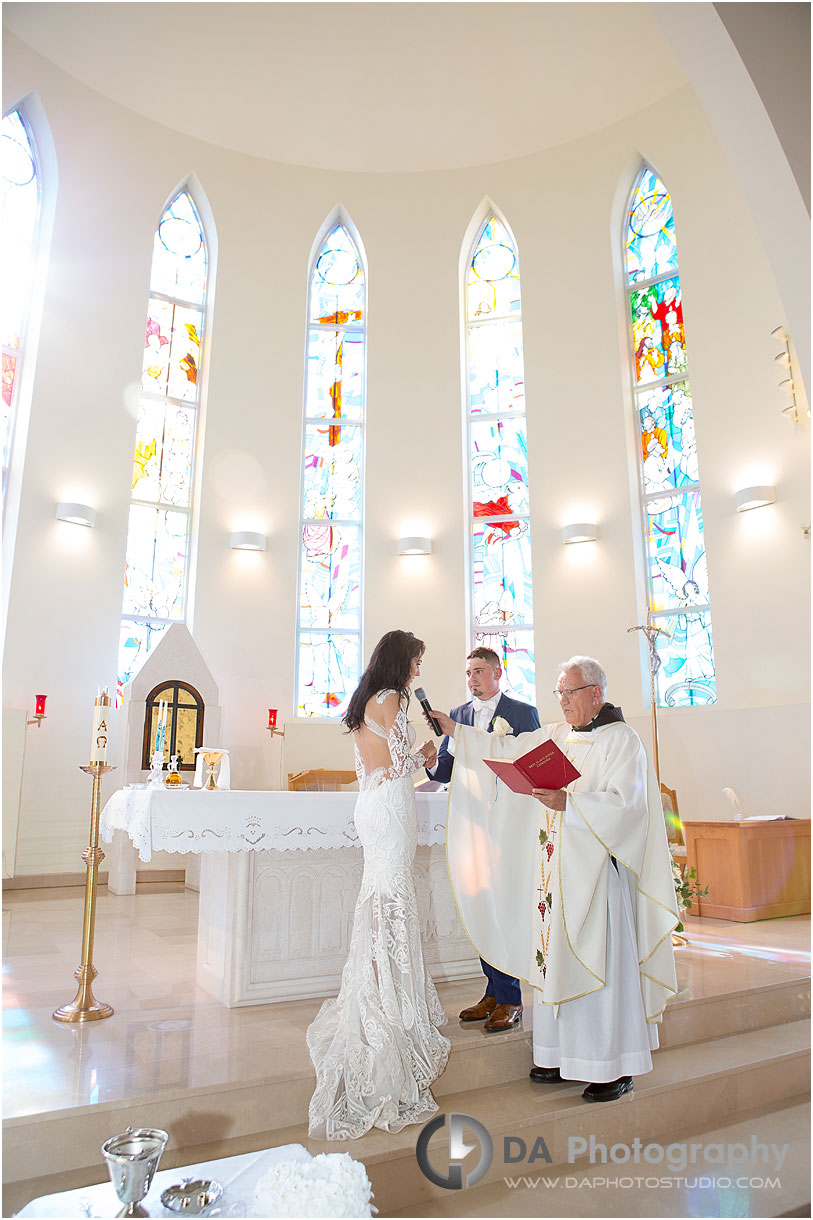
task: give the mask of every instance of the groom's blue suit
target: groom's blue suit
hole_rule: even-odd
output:
[[[487,731],[492,732],[493,720],[500,716],[511,725],[514,735],[540,728],[538,710],[534,706],[518,701],[502,693]],[[494,997],[498,1004],[518,1005],[522,1003],[520,981],[505,974],[481,959],[482,968],[487,979],[486,994]],[[448,752],[448,737],[444,737],[438,755],[437,764],[430,778],[442,783],[448,783],[451,778],[455,757]],[[449,715],[454,721],[471,726],[474,722],[474,704],[470,701],[452,709]]]
[[[502,694],[496,707],[493,719],[500,716],[511,725],[514,735],[540,728],[540,722],[537,709],[533,706],[519,701]],[[431,778],[441,783],[447,783],[451,780],[454,758],[448,751],[448,737],[444,737],[439,750],[437,763]],[[472,726],[474,722],[474,710],[472,700],[452,709],[450,713],[451,719],[459,723]],[[488,731],[493,731],[490,724]]]

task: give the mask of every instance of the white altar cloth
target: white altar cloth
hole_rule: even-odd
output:
[[[179,791],[153,786],[142,789],[124,788],[114,793],[103,808],[100,823],[100,837],[110,843],[117,829],[128,834],[144,863],[151,860],[153,851],[161,850],[179,853],[211,853],[265,850],[288,851],[358,846],[353,817],[358,792],[219,791],[193,790]],[[425,846],[445,843],[447,792],[417,792],[416,796],[418,815],[418,844]]]
[[[232,1214],[251,1216],[254,1192],[257,1182],[274,1165],[289,1161],[309,1161],[312,1157],[302,1145],[292,1144],[264,1150],[157,1172],[142,1205],[150,1216],[170,1217],[178,1214],[164,1208],[159,1199],[163,1191],[185,1179],[211,1179],[219,1182],[225,1189],[219,1205],[223,1212],[241,1202],[247,1205]],[[62,1218],[70,1220],[75,1217],[111,1217],[119,1213],[121,1206],[110,1181],[101,1184],[38,1197],[31,1201],[16,1214],[21,1217]]]

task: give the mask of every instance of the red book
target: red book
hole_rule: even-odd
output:
[[[551,738],[514,761],[485,759],[486,764],[513,792],[530,795],[534,788],[561,789],[580,776],[579,772]]]

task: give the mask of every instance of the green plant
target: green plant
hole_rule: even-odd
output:
[[[695,868],[687,868],[682,877],[677,863],[673,859],[672,867],[675,890],[679,913],[682,914],[690,909],[695,901],[708,895],[708,886],[701,888]],[[676,932],[684,931],[682,922],[677,925]]]

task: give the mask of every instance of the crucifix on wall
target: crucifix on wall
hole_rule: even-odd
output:
[[[627,629],[628,633],[639,631],[645,635],[648,644],[651,694],[652,724],[654,764],[657,780],[660,787],[657,712],[657,705],[655,676],[661,665],[661,659],[657,651],[655,640],[659,634],[668,634],[664,629],[652,623],[650,610],[648,608],[645,625],[637,625]]]

